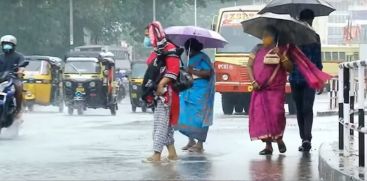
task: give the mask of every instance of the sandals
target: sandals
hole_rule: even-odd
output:
[[[285,153],[287,150],[286,145],[283,143],[285,142],[281,143],[278,143],[278,148],[280,153]]]
[[[189,153],[190,152],[202,153],[204,150],[203,148],[199,148],[199,147],[195,145],[188,149]]]
[[[265,149],[261,151],[260,150],[259,155],[272,155],[273,151],[274,150],[267,149]]]
[[[196,145],[196,143],[192,144],[188,143],[187,145],[181,148],[183,151],[187,151],[188,150],[192,147]]]

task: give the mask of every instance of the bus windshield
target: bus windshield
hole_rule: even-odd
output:
[[[91,61],[70,61],[65,64],[65,73],[70,74],[93,74],[100,73],[101,68],[99,64],[97,62]]]
[[[228,42],[228,44],[223,48],[221,48],[217,49],[218,53],[249,53],[256,45],[260,43],[259,39],[251,35],[244,33],[242,28],[239,24],[239,26],[224,26],[220,27],[220,32],[219,32]]]
[[[243,21],[252,18],[256,16],[256,12],[240,12],[235,11],[231,12],[223,12],[222,16],[219,29],[219,33],[228,41],[228,44],[223,48],[216,49],[218,53],[249,53],[256,45],[260,43],[259,39],[251,35],[244,33],[243,30],[241,23]]]

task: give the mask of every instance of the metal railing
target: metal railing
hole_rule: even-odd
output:
[[[328,81],[329,89],[329,110],[332,110],[338,107],[338,78],[332,78],[332,79]]]
[[[367,157],[364,155],[367,154],[367,150],[365,147],[367,144],[365,137],[367,133],[365,126],[365,118],[364,106],[366,85],[365,72],[367,63],[366,59],[362,61],[356,61],[343,63],[339,65],[338,97],[339,111],[339,149],[343,151],[344,156],[350,156],[352,150],[350,142],[351,138],[355,138],[354,132],[358,133],[358,148],[359,166],[364,167],[367,161]],[[358,123],[355,123],[354,117],[356,113],[355,106],[356,101],[357,102],[358,116]],[[356,77],[356,72],[357,74],[357,80]]]

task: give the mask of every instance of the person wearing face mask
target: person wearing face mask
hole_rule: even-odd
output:
[[[193,38],[186,41],[185,45],[185,49],[189,57],[188,64],[188,71],[194,79],[193,85],[191,88],[184,91],[180,94],[180,115],[179,119],[178,130],[189,138],[189,141],[186,146],[181,149],[183,150],[187,150],[191,152],[196,152],[200,153],[204,151],[203,144],[206,140],[209,128],[213,122],[213,110],[215,90],[215,75],[213,67],[209,57],[202,50],[204,45],[196,39]]]
[[[174,127],[177,125],[179,113],[179,98],[178,91],[173,88],[173,83],[178,78],[180,67],[180,60],[179,56],[173,53],[166,53],[169,52],[176,52],[177,46],[167,41],[163,28],[160,23],[161,22],[154,21],[147,26],[145,33],[144,46],[148,48],[152,48],[153,50],[147,61],[148,69],[144,77],[143,86],[147,87],[153,84],[153,89],[149,94],[150,100],[155,99],[156,103],[156,106],[154,114],[153,133],[153,155],[144,160],[146,162],[161,162],[161,154],[164,147],[167,147],[168,153],[167,160],[176,160],[177,156],[174,144]]]
[[[277,30],[274,27],[270,26],[263,31],[263,44],[256,46],[250,55],[249,61],[247,66],[250,80],[254,90],[251,99],[249,113],[249,131],[251,140],[260,140],[266,143],[266,148],[258,153],[261,155],[271,155],[273,152],[272,142],[277,142],[280,153],[286,153],[286,147],[283,141],[283,136],[286,124],[284,105],[285,101],[285,88],[287,81],[287,72],[292,71],[292,63],[287,56],[287,48],[277,46],[279,38]],[[279,61],[269,61],[274,59]]]
[[[18,68],[18,72],[16,72],[19,76],[23,75],[24,71],[24,67],[19,67],[24,61],[24,56],[21,54],[15,51],[16,50],[17,42],[17,38],[12,35],[6,35],[2,37],[1,36],[0,42],[3,53],[3,54],[0,55],[0,72],[10,71],[10,72],[14,71]],[[23,85],[21,80],[20,78],[18,79],[14,79],[14,81],[16,92],[16,102],[17,106],[16,109],[17,115],[16,113],[17,118],[20,115],[22,103],[22,97]]]

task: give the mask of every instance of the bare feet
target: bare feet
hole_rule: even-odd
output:
[[[168,151],[168,157],[166,157],[170,160],[177,160],[178,158],[175,147],[172,143],[172,145],[168,145],[167,147]]]
[[[145,160],[144,161],[144,162],[149,163],[157,163],[161,161],[161,154],[157,152],[156,152],[150,157],[149,157]]]
[[[186,146],[182,147],[182,150],[187,150],[194,146],[195,144],[196,146],[196,144],[195,140],[191,139],[189,139],[189,141]]]

